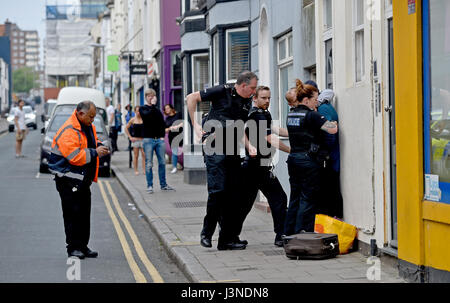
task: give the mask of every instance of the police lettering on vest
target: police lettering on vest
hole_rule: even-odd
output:
[[[323,116],[304,105],[299,105],[298,107],[292,108],[287,117],[287,126],[291,148],[291,153],[303,153],[301,152],[309,153],[312,158],[319,161],[326,160],[327,155],[325,150],[321,146],[322,139],[321,128],[327,120]]]

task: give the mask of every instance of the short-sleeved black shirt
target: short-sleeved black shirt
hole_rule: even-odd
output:
[[[265,139],[265,137],[271,135],[271,131],[272,119],[270,112],[254,107],[250,111],[249,119],[247,121],[247,126],[245,130],[247,137],[252,145],[257,148],[257,156],[254,158],[269,158],[274,151],[270,143]],[[253,135],[250,134],[250,125],[254,125],[256,124],[256,128]],[[246,155],[249,155],[247,148],[246,150]],[[255,123],[251,123],[253,120]]]
[[[242,97],[236,92],[235,88],[229,85],[221,85],[209,88],[199,92],[202,100],[203,101],[211,101],[211,117],[214,117],[214,119],[221,120],[223,119],[236,121],[237,120],[243,120],[244,122],[247,120],[249,111],[251,107],[251,99]]]
[[[238,94],[233,86],[229,85],[221,85],[209,88],[208,88],[200,92],[202,102],[209,101],[211,102],[211,107],[207,120],[216,120],[222,123],[222,127],[229,125],[229,121],[234,122],[240,120],[242,120],[244,124],[248,118],[249,111],[251,107],[251,98],[243,98]],[[233,142],[223,142],[223,147],[226,148],[227,144],[233,144],[235,152],[235,154],[238,154],[239,141],[242,139],[243,133],[241,134],[235,134]],[[215,142],[216,146],[219,142]]]

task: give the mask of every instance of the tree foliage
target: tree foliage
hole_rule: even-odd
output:
[[[38,73],[35,72],[32,68],[28,67],[23,67],[16,70],[12,72],[13,80],[13,92],[18,93],[27,93],[31,90],[30,89],[39,87],[38,83],[39,77]]]

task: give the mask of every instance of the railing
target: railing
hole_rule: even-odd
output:
[[[46,6],[46,20],[63,20],[79,18],[88,19],[96,19],[100,13],[105,12],[107,9],[106,5],[102,4],[95,4],[90,5],[50,5]]]

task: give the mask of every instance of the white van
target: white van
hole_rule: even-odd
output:
[[[81,87],[63,87],[58,95],[57,103],[54,107],[52,112],[50,116],[51,117],[56,113],[60,111],[68,111],[72,112],[76,107],[76,105],[83,101],[92,101],[97,108],[97,115],[100,115],[103,119],[106,126],[108,126],[108,121],[106,111],[106,105],[105,98],[104,94],[100,91],[96,89]]]

